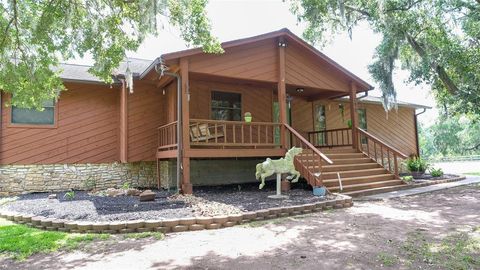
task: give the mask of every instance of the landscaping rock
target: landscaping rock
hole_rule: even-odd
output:
[[[138,196],[143,192],[137,189],[131,188],[130,188],[125,191],[125,192],[127,196]],[[150,191],[151,193],[151,190]]]
[[[57,199],[57,194],[50,194],[49,196],[48,194],[48,199]]]
[[[105,192],[107,196],[112,197],[122,196],[125,195],[125,191],[121,189],[109,188],[105,191]]]
[[[142,202],[150,201],[154,201],[156,196],[156,193],[155,193],[150,190],[146,190],[139,195],[139,200]]]
[[[172,232],[182,232],[187,231],[189,227],[185,225],[179,225],[175,226],[171,228]]]

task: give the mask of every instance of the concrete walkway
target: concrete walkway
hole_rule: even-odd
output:
[[[471,184],[480,183],[480,177],[474,176],[468,176],[465,180],[440,184],[433,185],[422,187],[402,190],[372,195],[366,196],[359,198],[359,200],[382,200],[401,197],[414,195],[446,189],[459,186],[467,185]]]

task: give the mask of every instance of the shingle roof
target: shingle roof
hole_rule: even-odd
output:
[[[99,83],[104,83],[101,79],[95,76],[87,71],[92,67],[88,65],[82,65],[63,63],[56,69],[60,69],[61,71],[60,77],[66,81],[88,82]],[[142,73],[150,64],[153,61],[151,60],[132,58],[128,58],[130,68],[133,73]],[[113,76],[124,74],[126,70],[127,66],[127,61],[124,61],[120,63],[120,65],[114,72]]]
[[[431,109],[432,107],[420,104],[411,103],[403,101],[397,100],[397,105],[403,107],[408,107],[418,109]],[[371,96],[367,96],[365,97],[360,99],[359,102],[364,103],[378,104],[382,104],[382,99],[381,97]],[[343,101],[348,101],[350,97],[343,97],[336,100]]]

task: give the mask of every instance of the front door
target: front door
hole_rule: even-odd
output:
[[[314,109],[313,113],[314,113],[313,117],[314,121],[314,130],[317,131],[321,131],[326,130],[326,120],[325,105],[321,104],[314,104]],[[314,145],[324,145],[326,142],[326,134],[324,133],[316,133],[316,135],[311,139],[315,140],[313,141]]]

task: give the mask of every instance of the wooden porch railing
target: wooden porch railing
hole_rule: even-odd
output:
[[[252,122],[250,123],[238,121],[226,121],[197,119],[190,119],[190,139],[192,147],[231,148],[245,147],[248,148],[273,148],[280,147],[280,123],[262,122]]]
[[[358,140],[360,150],[376,161],[379,164],[396,176],[397,179],[399,179],[399,160],[401,161],[409,157],[408,156],[371,134],[361,128],[357,128]]]
[[[307,181],[310,185],[315,186],[323,186],[322,175],[322,161],[328,164],[334,164],[330,159],[314,146],[305,138],[298,133],[297,131],[287,124],[285,124],[286,129],[290,137],[291,147],[293,146],[302,148],[303,150],[302,154],[295,156],[294,163],[295,167]]]
[[[352,144],[351,128],[342,128],[340,129],[336,129],[324,130],[314,131],[308,132],[308,136],[309,142],[313,145],[317,147],[330,147],[351,146]]]
[[[177,121],[175,121],[168,124],[158,127],[158,151],[162,151],[171,150],[177,148]]]

